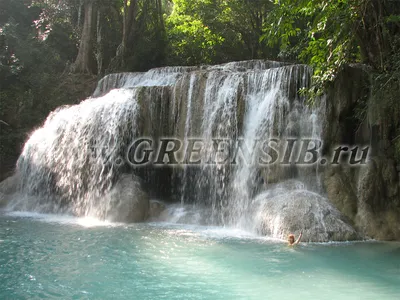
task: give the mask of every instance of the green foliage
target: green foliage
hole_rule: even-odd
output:
[[[170,60],[174,62],[182,63],[186,65],[191,65],[203,63],[210,63],[214,61],[216,54],[216,45],[221,45],[224,41],[223,37],[212,32],[209,27],[205,25],[198,14],[196,14],[195,4],[205,4],[198,1],[189,2],[181,0],[176,0],[172,14],[167,19],[166,24],[170,46],[173,50]]]
[[[20,61],[16,56],[12,49],[14,48],[17,40],[16,29],[17,26],[14,19],[10,18],[9,22],[0,27],[0,82],[0,87],[13,77],[17,76],[21,71],[22,67]]]
[[[23,1],[10,1],[5,0],[7,5],[0,16],[0,118],[1,122],[0,135],[0,163],[5,172],[7,165],[12,166],[26,137],[26,133],[43,120],[51,109],[56,108],[50,93],[57,83],[60,75],[65,68],[67,60],[75,55],[76,49],[70,41],[55,36],[65,36],[65,30],[56,28],[49,32],[45,40],[38,38],[37,31],[32,22],[39,17],[41,11],[34,7],[25,6]],[[59,44],[62,40],[63,44]]]
[[[377,72],[385,72],[392,64],[393,56],[399,52],[398,45],[394,45],[391,41],[398,35],[400,14],[399,5],[391,1],[371,0],[339,0],[335,1],[327,0],[276,0],[274,8],[270,16],[270,24],[264,27],[264,34],[262,39],[271,45],[279,44],[281,48],[281,53],[286,53],[289,49],[293,49],[299,60],[314,67],[313,84],[308,94],[314,98],[324,92],[329,84],[333,82],[345,65],[355,62],[362,62],[370,64]],[[397,56],[394,61],[399,61]]]
[[[151,1],[141,0],[143,1],[138,1],[139,11],[136,17],[136,27],[134,33],[134,42],[130,56],[126,62],[126,66],[128,70],[143,71],[165,64],[165,50],[167,45],[165,29],[163,21],[157,6]]]
[[[342,69],[349,63],[365,63],[372,69],[371,100],[362,102],[356,114],[361,121],[367,117],[370,123],[382,125],[384,137],[392,141],[399,133],[400,100],[398,101],[400,74],[400,1],[381,0],[172,0],[0,0],[0,121],[0,157],[15,155],[27,132],[40,123],[50,111],[59,105],[74,102],[86,95],[96,79],[94,75],[68,75],[70,65],[76,60],[82,37],[86,1],[93,1],[96,11],[92,28],[94,39],[90,56],[97,61],[98,76],[107,72],[130,71],[143,71],[164,65],[187,65],[210,64],[249,59],[282,59],[311,65],[314,71],[311,89],[301,91],[315,100],[331,84]],[[399,147],[398,137],[394,142]]]
[[[261,58],[267,59],[275,57],[277,53],[276,48],[270,46],[261,41],[263,27],[267,21],[273,4],[268,0],[213,0],[195,0],[191,1],[185,0],[174,0],[173,9],[166,22],[168,39],[170,43],[168,64],[186,64],[219,63],[228,61]]]
[[[264,34],[262,38],[272,45],[278,43],[281,47],[281,51],[285,52],[293,46],[293,42],[297,44],[296,50],[298,58],[303,62],[309,64],[314,68],[313,79],[313,85],[310,91],[312,96],[317,96],[323,93],[329,83],[334,81],[337,75],[343,68],[348,63],[355,60],[356,56],[357,48],[355,44],[356,36],[357,8],[356,10],[357,1],[336,1],[326,0],[322,1],[312,0],[284,0],[280,1],[275,1],[275,8],[271,17],[270,24],[264,28]]]

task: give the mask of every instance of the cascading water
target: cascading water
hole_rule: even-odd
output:
[[[153,69],[145,73],[121,73],[109,74],[99,81],[98,86],[92,96],[97,97],[103,95],[113,89],[120,88],[126,88],[142,86],[170,86],[175,84],[177,80],[181,77],[183,73],[193,71],[197,69],[196,67],[167,67],[161,68]]]
[[[187,150],[187,142],[189,137],[190,139],[191,135],[191,123],[193,111],[193,108],[192,104],[194,96],[195,83],[197,82],[196,73],[195,73],[190,74],[189,84],[189,87],[186,104],[187,102],[186,111],[186,118],[184,128],[184,134],[183,141],[185,144],[185,153]],[[181,188],[181,204],[185,204],[185,195],[188,195],[187,188],[187,180],[183,180]],[[183,179],[186,179],[188,176],[188,168],[184,168],[183,173]]]
[[[245,147],[252,149],[251,161],[243,160],[239,162],[239,166],[235,173],[232,183],[232,194],[231,203],[230,223],[235,223],[240,227],[245,227],[249,219],[247,215],[253,191],[257,185],[257,162],[252,160],[258,157],[256,148],[254,147],[257,140],[264,140],[278,136],[279,132],[282,132],[284,121],[284,114],[289,108],[289,101],[288,96],[281,86],[285,69],[281,68],[278,72],[273,69],[260,73],[249,74],[247,81],[247,95],[246,104],[247,108],[245,114],[243,128],[243,139]],[[274,128],[277,124],[278,133]]]
[[[260,226],[254,223],[260,211],[268,214],[260,203],[271,195],[265,192],[274,188],[271,184],[300,177],[306,189],[318,191],[318,184],[313,186],[316,176],[315,168],[307,171],[292,165],[261,166],[247,162],[239,152],[235,164],[211,163],[210,158],[215,151],[215,140],[242,141],[244,146],[249,147],[252,157],[257,157],[259,149],[252,146],[256,140],[281,139],[294,137],[321,138],[320,120],[324,113],[323,104],[311,109],[299,94],[299,89],[308,86],[310,71],[307,66],[264,61],[247,61],[214,66],[190,67],[171,67],[155,69],[145,73],[132,73],[110,74],[100,81],[93,97],[75,106],[61,108],[53,112],[42,127],[33,133],[25,146],[18,163],[17,173],[21,179],[20,192],[26,195],[10,204],[16,209],[69,213],[107,218],[114,204],[109,194],[120,197],[121,193],[114,189],[124,189],[130,182],[124,174],[135,173],[145,184],[146,193],[157,191],[157,197],[180,202],[180,207],[172,206],[171,210],[181,216],[172,218],[177,222],[189,219],[208,224],[235,226],[258,231]],[[187,149],[189,140],[193,138],[202,139],[204,147],[200,155],[203,164],[195,166],[180,165],[168,170],[150,165],[143,169],[132,168],[125,160],[129,147],[134,139],[143,136],[155,138],[173,137],[183,141],[183,150]],[[200,218],[186,218],[184,206],[193,203],[197,212],[204,212]],[[225,150],[232,153],[236,144],[228,143]],[[286,197],[280,196],[279,201],[286,201]]]
[[[17,168],[22,180],[20,185],[22,190],[31,197],[27,201],[23,199],[14,204],[15,208],[27,210],[37,210],[47,212],[66,212],[70,211],[78,215],[93,215],[101,217],[105,215],[106,204],[100,201],[100,197],[112,187],[122,160],[124,156],[124,142],[133,138],[137,132],[138,104],[135,100],[137,91],[120,89],[112,91],[102,98],[89,99],[76,106],[60,108],[51,114],[46,121],[43,127],[34,132],[26,144],[18,161]]]
[[[238,123],[239,113],[237,108],[239,103],[239,96],[238,94],[243,87],[243,76],[238,73],[228,73],[212,72],[207,80],[204,98],[204,115],[201,129],[204,142],[206,146],[203,159],[207,162],[212,155],[215,149],[213,139],[236,139],[238,132]],[[201,177],[199,184],[201,189],[198,197],[201,199],[207,199],[212,211],[212,222],[220,223],[224,223],[225,215],[224,209],[228,204],[229,191],[228,190],[230,167],[225,165],[221,162],[216,162],[215,165],[203,164],[201,172]]]

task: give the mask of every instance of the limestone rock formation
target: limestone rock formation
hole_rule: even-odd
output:
[[[150,200],[149,205],[149,219],[152,220],[157,220],[164,211],[165,211],[166,207],[164,203],[160,201],[154,200]]]
[[[283,238],[290,232],[304,229],[304,239],[312,241],[347,240],[358,238],[354,228],[364,236],[379,239],[400,239],[400,200],[399,161],[394,160],[394,136],[398,135],[398,122],[385,122],[386,110],[375,114],[374,118],[369,117],[370,112],[358,113],[366,108],[371,95],[368,70],[360,66],[347,66],[329,88],[326,94],[315,101],[315,105],[309,105],[307,97],[298,91],[310,85],[311,69],[307,66],[255,60],[244,62],[235,62],[214,66],[157,68],[144,73],[109,74],[101,80],[93,96],[77,105],[59,108],[50,115],[42,127],[33,132],[26,144],[17,165],[20,178],[19,182],[23,195],[14,208],[49,213],[70,213],[78,216],[89,215],[121,222],[137,222],[149,219],[180,223],[232,226],[253,226],[254,216],[259,216],[256,226],[259,232]],[[182,144],[176,158],[181,160],[190,138],[201,138],[204,143],[204,154],[213,154],[217,149],[214,139],[242,140],[250,145],[255,140],[323,140],[322,155],[329,157],[338,145],[370,145],[370,164],[351,167],[345,157],[338,166],[297,163],[299,144],[286,154],[289,144],[283,142],[275,146],[280,155],[272,165],[243,164],[238,154],[238,163],[205,164],[198,168],[181,164],[173,168],[151,164],[138,168],[132,162],[131,142],[143,136],[154,139],[154,149],[161,145],[157,140],[163,137],[171,137],[187,142]],[[0,198],[0,204],[4,205],[13,189],[13,179],[5,183]],[[145,190],[154,198],[173,201],[180,204],[164,207],[162,203],[150,202]],[[235,153],[233,143],[227,146],[227,153]],[[125,173],[135,173],[143,182],[143,187],[137,178]],[[256,159],[261,150],[255,147],[253,155]],[[288,179],[298,179],[290,184]],[[262,194],[254,198],[262,190]]]
[[[348,218],[353,220],[357,213],[357,196],[355,191],[352,185],[352,178],[339,166],[337,167],[328,167],[324,173],[324,186],[329,199],[336,208],[344,214]]]
[[[396,170],[394,161],[383,158],[373,158],[365,168],[360,171],[358,189],[358,202],[359,210],[357,215],[356,222],[360,229],[366,232],[366,234],[373,238],[388,240],[400,239],[400,194],[399,179]]]
[[[123,175],[112,189],[105,197],[104,202],[108,204],[108,208],[106,211],[105,219],[116,222],[123,222],[128,223],[145,221],[147,219],[149,212],[149,199],[146,193],[142,190],[140,182],[135,176],[129,175]]]
[[[258,212],[256,219],[256,224],[258,231],[262,234],[285,240],[290,233],[298,234],[303,230],[303,241],[312,242],[343,241],[361,239],[355,229],[350,225],[348,220],[325,198],[314,193],[304,190],[295,190],[271,196],[266,193],[260,194],[255,200]]]
[[[356,118],[366,101],[371,101],[369,75],[363,66],[354,65],[348,67],[341,73],[328,93],[322,137],[326,151],[333,149],[338,145],[365,145],[369,147],[368,163],[365,165],[349,166],[347,155],[341,162],[341,166],[326,167],[324,171],[324,189],[329,199],[342,213],[353,221],[355,228],[370,238],[382,240],[400,240],[400,192],[399,167],[394,158],[393,141],[388,139],[388,133],[397,131],[394,124],[389,128],[383,117],[377,117],[385,114],[380,105],[374,105],[374,112],[367,112],[364,121]],[[376,118],[371,118],[371,114]]]
[[[13,196],[17,193],[18,189],[19,180],[18,175],[13,175],[0,182],[0,208],[6,206],[11,200]]]

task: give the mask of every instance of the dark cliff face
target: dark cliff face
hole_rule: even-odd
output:
[[[0,125],[0,181],[14,174],[16,162],[21,152],[26,140],[32,132],[34,128],[41,126],[49,112],[62,105],[76,104],[92,94],[97,82],[97,76],[86,74],[65,74],[60,77],[55,75],[50,84],[47,80],[42,82],[46,87],[40,85],[39,89],[41,94],[36,94],[34,100],[27,100],[25,95],[21,98],[25,100],[18,105],[22,106],[18,109],[4,108],[2,112],[6,115],[1,118]],[[12,101],[16,103],[20,102],[17,98],[11,97]],[[0,101],[6,103],[8,99],[0,99]],[[34,96],[29,94],[29,99]]]
[[[395,158],[395,132],[399,132],[399,122],[386,122],[392,118],[391,114],[397,114],[396,107],[389,114],[386,110],[384,99],[375,98],[371,88],[371,77],[368,71],[362,66],[348,66],[340,75],[327,94],[327,105],[326,118],[323,137],[326,149],[331,149],[338,145],[369,145],[369,161],[366,166],[352,167],[344,163],[335,167],[331,166],[326,168],[324,174],[324,188],[330,201],[345,215],[352,220],[357,228],[371,238],[390,240],[395,239],[400,240],[400,164]],[[396,119],[400,119],[399,114]]]

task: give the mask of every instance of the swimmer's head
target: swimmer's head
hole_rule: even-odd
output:
[[[295,242],[295,238],[293,234],[291,234],[288,236],[288,240],[289,244],[293,244]]]

